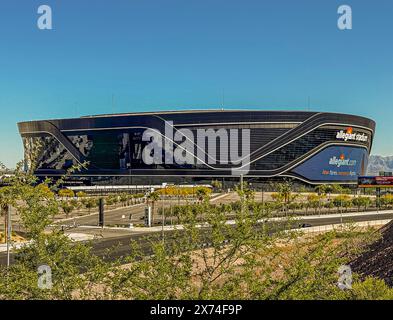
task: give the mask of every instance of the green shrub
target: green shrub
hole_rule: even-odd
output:
[[[74,191],[73,191],[69,189],[62,189],[58,191],[58,195],[61,197],[74,197],[75,195]]]
[[[76,193],[76,196],[79,198],[83,198],[87,196],[87,194],[85,192],[81,191],[80,191]]]

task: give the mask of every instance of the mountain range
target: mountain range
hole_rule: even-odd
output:
[[[367,175],[379,175],[379,172],[382,171],[389,172],[393,172],[393,156],[386,156],[372,155],[369,157],[369,161],[367,171]]]

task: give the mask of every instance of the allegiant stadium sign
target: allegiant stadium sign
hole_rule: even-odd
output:
[[[337,132],[336,139],[340,140],[349,141],[353,141],[366,142],[368,141],[368,137],[367,135],[363,133],[357,133],[352,131],[354,130],[350,127],[345,130],[339,130],[341,131]]]

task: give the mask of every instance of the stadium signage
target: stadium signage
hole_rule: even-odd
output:
[[[393,177],[391,176],[361,176],[363,177],[358,177],[358,186],[361,187],[367,188],[367,187],[371,188],[380,187],[393,187]]]
[[[367,135],[363,133],[359,133],[353,132],[353,128],[350,127],[345,130],[340,130],[336,135],[336,139],[340,140],[349,141],[353,141],[366,142],[368,141],[368,137]]]
[[[349,158],[345,158],[345,154],[341,154],[338,159],[336,156],[331,157],[329,161],[329,165],[332,165],[338,167],[338,168],[342,166],[355,166],[357,162],[356,160],[353,160]]]

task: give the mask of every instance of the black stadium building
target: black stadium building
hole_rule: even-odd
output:
[[[153,140],[146,141],[143,137],[145,131],[150,128],[166,137],[164,141],[169,141],[174,148],[184,145],[187,140],[167,138],[166,132],[167,124],[171,126],[175,135],[179,131],[197,135],[201,130],[217,133],[221,129],[226,129],[230,143],[234,140],[230,133],[236,129],[242,131],[236,148],[241,154],[244,132],[249,132],[249,153],[243,163],[247,168],[243,176],[263,181],[285,177],[291,177],[310,184],[331,183],[356,183],[358,175],[364,175],[366,169],[375,129],[375,121],[366,118],[352,115],[320,112],[296,111],[245,111],[223,110],[204,110],[202,111],[183,111],[140,113],[88,116],[79,118],[22,122],[18,124],[24,145],[26,166],[31,165],[32,154],[36,154],[36,175],[40,177],[60,177],[73,165],[89,162],[87,168],[72,174],[67,181],[92,185],[129,185],[140,184],[209,182],[215,179],[234,180],[234,172],[230,170],[238,165],[234,163],[221,163],[219,159],[229,152],[227,146],[222,147],[220,143],[221,138],[218,133],[213,139],[218,145],[214,159],[207,154],[209,140],[203,141],[202,148],[196,137],[187,148],[194,148],[194,156],[198,161],[182,163],[164,161],[160,163],[147,164],[142,155],[145,147]],[[161,151],[164,159],[167,151],[164,147]]]

